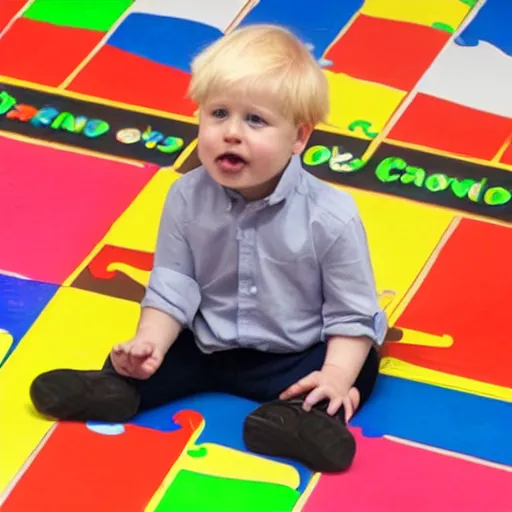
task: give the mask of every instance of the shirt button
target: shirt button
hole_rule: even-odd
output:
[[[249,290],[252,295],[255,295],[257,292],[258,291],[256,286],[251,286],[250,290]]]

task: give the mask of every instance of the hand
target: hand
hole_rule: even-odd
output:
[[[111,352],[110,357],[115,370],[121,375],[139,379],[146,379],[153,375],[160,366],[163,360],[165,354],[156,344],[144,338],[136,337],[129,341],[114,346]]]
[[[303,394],[309,391],[309,394],[305,398],[303,406],[304,410],[309,411],[312,407],[325,399],[330,401],[326,412],[331,416],[336,414],[342,405],[344,406],[346,424],[350,420],[359,401],[359,394],[355,388],[351,388],[344,379],[340,369],[331,365],[325,365],[320,371],[316,371],[311,373],[297,382],[281,393],[280,399],[289,399]]]

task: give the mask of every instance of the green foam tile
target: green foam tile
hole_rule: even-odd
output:
[[[35,0],[22,16],[36,21],[45,22],[57,25],[107,32],[110,28],[133,2],[134,0]]]
[[[169,486],[154,512],[291,512],[299,497],[299,492],[287,486],[271,483],[219,477],[181,470]]]

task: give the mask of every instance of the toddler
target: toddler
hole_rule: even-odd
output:
[[[270,25],[254,25],[235,30],[212,44],[193,60],[189,95],[199,106],[198,155],[202,165],[179,178],[168,191],[159,227],[154,264],[142,303],[139,323],[134,338],[114,346],[101,370],[56,369],[37,376],[31,386],[31,399],[38,412],[59,420],[125,422],[140,412],[197,393],[212,391],[231,393],[260,403],[244,422],[244,440],[249,451],[297,460],[315,471],[336,472],[349,468],[355,454],[355,442],[347,427],[348,420],[368,400],[377,378],[379,363],[378,348],[384,341],[388,320],[378,303],[366,236],[355,202],[348,194],[312,176],[301,167],[300,157],[315,126],[325,118],[329,108],[327,79],[307,48],[287,29]]]

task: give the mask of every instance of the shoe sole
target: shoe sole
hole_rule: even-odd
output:
[[[244,426],[244,440],[248,449],[258,454],[292,459],[302,463],[313,471],[326,473],[343,471],[350,467],[356,452],[356,444],[353,436],[341,420],[315,408],[308,412],[302,408],[303,401],[277,401],[262,405],[247,417]]]
[[[110,423],[122,423],[133,417],[138,411],[140,397],[135,387],[121,377],[104,371],[90,371],[68,370],[64,369],[51,371],[38,376],[33,382],[30,389],[30,396],[36,410],[43,415],[59,420],[76,421],[98,421]]]

